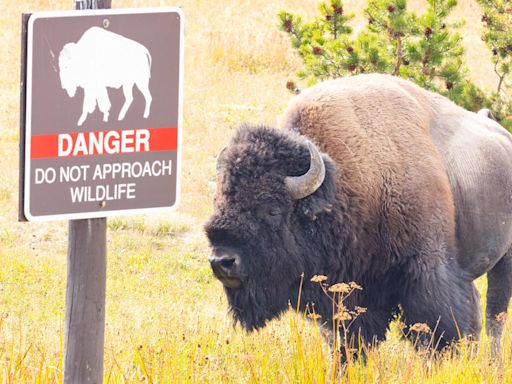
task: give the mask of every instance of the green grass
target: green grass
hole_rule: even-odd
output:
[[[169,237],[162,243],[160,237],[138,229],[145,216],[127,220],[126,229],[109,229],[109,256],[108,261],[105,360],[105,383],[132,383],[144,381],[155,383],[326,383],[331,358],[328,346],[322,341],[318,328],[301,314],[289,313],[260,332],[249,334],[234,326],[226,315],[227,307],[222,289],[212,277],[205,259],[207,244],[202,236]],[[38,252],[31,249],[34,244],[19,244],[7,233],[2,237],[4,266],[0,271],[1,312],[0,323],[0,376],[5,383],[33,382],[60,382],[62,373],[62,351],[65,280],[65,242],[57,232],[49,239],[43,235],[36,240]],[[338,377],[338,382],[355,383],[498,383],[512,383],[511,329],[507,324],[501,361],[491,361],[488,341],[485,335],[479,350],[471,352],[475,346],[461,344],[459,354],[432,360],[426,352],[416,353],[411,344],[401,340],[396,325],[389,334],[389,340],[368,353],[367,362],[355,361]],[[58,258],[53,257],[47,242],[63,242],[57,248],[62,255]],[[478,284],[483,291],[486,280],[479,280]]]

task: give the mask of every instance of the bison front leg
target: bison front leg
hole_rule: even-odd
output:
[[[126,84],[122,86],[124,97],[125,97],[125,101],[122,107],[118,117],[118,120],[123,120],[127,111],[131,105],[131,104],[133,100],[133,83],[129,83],[131,84]]]
[[[96,107],[96,92],[88,88],[84,88],[84,97],[82,113],[78,121],[78,126],[81,126],[87,117],[88,114],[93,113]]]
[[[472,281],[459,267],[453,264],[448,265],[444,264],[430,268],[416,264],[410,266],[405,274],[411,278],[405,282],[405,288],[402,294],[401,302],[404,321],[407,327],[405,331],[407,335],[414,343],[416,347],[428,347],[440,350],[461,337],[469,337],[473,339],[478,339],[481,326],[481,318],[480,314],[479,297]]]

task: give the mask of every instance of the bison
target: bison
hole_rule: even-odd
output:
[[[324,320],[333,319],[332,302],[310,278],[317,274],[329,276],[329,283],[356,281],[364,289],[349,297],[350,304],[367,308],[367,312],[359,316],[351,327],[351,336],[370,344],[384,339],[390,323],[399,313],[406,325],[425,322],[433,331],[437,348],[441,349],[461,335],[478,338],[481,327],[479,295],[472,280],[486,273],[488,279],[486,331],[498,341],[503,327],[496,315],[506,311],[512,291],[512,136],[495,121],[460,108],[444,97],[425,90],[406,80],[386,75],[369,74],[323,82],[307,90],[292,100],[282,120],[281,129],[260,125],[243,124],[217,159],[218,182],[213,215],[204,227],[213,252],[209,259],[216,277],[223,283],[233,318],[248,330],[258,329],[285,311],[289,304],[296,306],[303,273],[300,311],[311,302]]]
[[[103,115],[103,121],[107,123],[111,106],[108,94],[107,87],[116,88],[122,87],[125,100],[117,119],[122,121],[133,100],[133,85],[137,85],[145,99],[144,119],[149,116],[152,99],[149,89],[149,84],[151,65],[151,56],[148,50],[141,44],[125,37],[98,27],[90,27],[82,36],[77,43],[67,43],[62,49],[58,58],[60,80],[62,88],[67,91],[69,97],[74,97],[78,86],[84,89],[83,111],[77,123],[80,127],[89,114],[94,112],[97,103]]]

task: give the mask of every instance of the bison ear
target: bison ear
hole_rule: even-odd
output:
[[[298,213],[303,217],[311,221],[315,221],[319,217],[324,214],[329,214],[333,209],[335,202],[335,166],[331,159],[327,156],[323,156],[325,167],[325,177],[321,186],[312,194],[302,199],[297,201],[297,205]]]
[[[332,212],[333,205],[324,199],[318,197],[316,198],[307,199],[310,200],[306,202],[302,202],[301,207],[301,212],[303,216],[311,221],[315,221],[321,214],[328,213]]]

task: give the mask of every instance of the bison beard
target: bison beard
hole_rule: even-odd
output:
[[[287,291],[280,292],[272,288],[268,289],[263,288],[257,284],[249,282],[239,289],[225,288],[226,293],[231,312],[236,323],[239,322],[246,330],[251,331],[258,329],[265,326],[266,322],[278,316],[287,309],[286,303],[290,298]]]
[[[311,302],[331,330],[332,302],[310,278],[316,274],[327,275],[330,283],[356,281],[364,289],[351,296],[346,305],[366,307],[367,312],[358,317],[350,330],[350,335],[369,344],[384,339],[389,323],[400,313],[407,326],[425,322],[433,331],[433,347],[441,348],[460,336],[478,337],[481,325],[478,293],[472,281],[477,277],[489,271],[488,333],[499,341],[501,327],[494,319],[497,313],[506,310],[512,290],[512,253],[508,251],[512,242],[512,204],[502,191],[491,197],[479,190],[477,186],[498,185],[506,190],[512,189],[512,173],[506,164],[512,161],[512,139],[497,124],[458,108],[446,99],[423,90],[403,80],[379,75],[367,75],[320,84],[295,99],[287,110],[281,130],[263,126],[242,125],[218,160],[218,188],[215,198],[215,213],[205,227],[212,249],[211,263],[215,274],[223,283],[233,317],[247,330],[258,329],[291,306],[296,307],[302,277],[301,312]],[[325,171],[320,183],[312,182],[314,188],[306,193],[290,192],[291,179],[310,173],[319,149]],[[475,158],[482,163],[480,135],[488,134],[487,143],[496,154],[499,150],[493,143],[507,146],[508,152],[493,160],[493,166],[504,164],[497,173],[481,172],[486,163],[464,169]],[[479,201],[491,216],[488,222],[476,214]],[[479,181],[465,190],[468,175]],[[504,223],[497,235],[494,214]],[[467,146],[468,137],[475,137],[474,147]],[[476,135],[469,127],[476,126]],[[460,140],[465,146],[457,147]]]
[[[264,326],[266,322],[284,312],[288,307],[290,290],[298,290],[298,277],[302,269],[299,262],[291,263],[292,259],[281,261],[279,255],[283,255],[288,252],[280,245],[267,250],[264,256],[258,254],[261,250],[261,245],[251,243],[260,242],[264,244],[281,244],[282,242],[275,233],[260,233],[252,238],[240,236],[235,239],[233,235],[240,233],[236,229],[242,230],[243,226],[234,221],[229,222],[232,231],[214,220],[209,223],[209,235],[213,244],[235,246],[241,254],[244,261],[243,268],[240,272],[243,277],[241,287],[237,288],[224,287],[233,317],[238,322],[246,329],[251,331]],[[280,281],[280,284],[275,284],[274,281]],[[265,263],[269,263],[270,267],[266,267]]]

